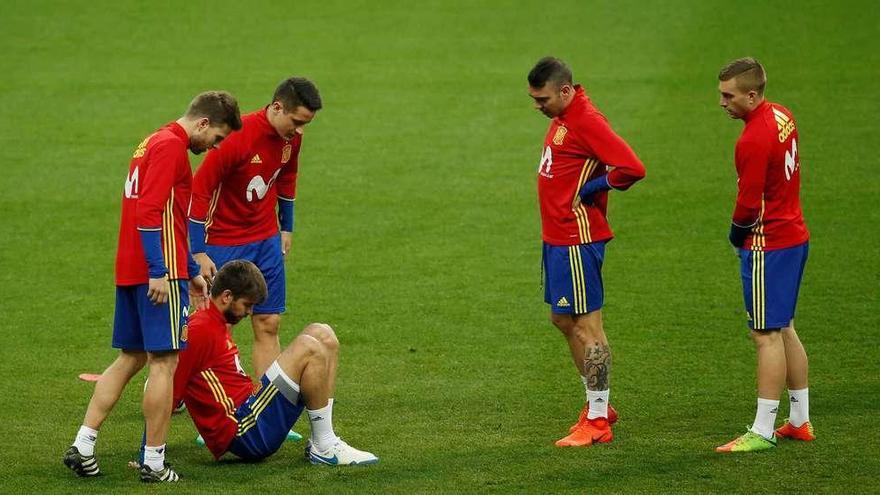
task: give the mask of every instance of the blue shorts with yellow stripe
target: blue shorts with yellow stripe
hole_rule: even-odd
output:
[[[739,250],[744,300],[749,317],[749,327],[754,330],[766,330],[783,328],[789,326],[794,317],[799,290],[809,249],[809,242],[794,247],[770,251],[756,251],[744,249]]]
[[[112,344],[114,348],[133,351],[160,352],[186,349],[186,331],[188,319],[189,294],[186,280],[171,280],[169,284],[168,302],[161,304],[154,304],[147,296],[149,288],[148,283],[130,286],[116,286],[116,300]]]
[[[264,240],[235,246],[206,245],[206,253],[215,264],[218,270],[229,261],[241,259],[250,261],[256,265],[264,276],[268,291],[267,299],[253,307],[253,314],[279,314],[285,312],[286,291],[284,258],[281,247],[281,235],[278,233]]]
[[[237,433],[227,451],[243,459],[253,461],[263,459],[275,453],[285,441],[288,433],[301,414],[305,406],[298,385],[284,376],[276,361],[261,378],[261,386],[258,392],[252,395],[239,406],[235,414],[238,425]]]
[[[557,246],[543,243],[543,262],[545,297],[545,302],[550,305],[552,313],[565,314],[585,314],[602,308],[604,300],[604,293],[601,273],[604,257],[606,241],[569,246]]]

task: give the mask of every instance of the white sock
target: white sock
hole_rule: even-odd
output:
[[[338,440],[333,429],[332,422],[332,402],[320,409],[314,410],[307,410],[311,425],[311,441],[317,450],[321,451],[325,451],[335,444]]]
[[[757,398],[757,410],[756,415],[751,431],[768,439],[772,439],[774,435],[774,426],[776,417],[778,412],[779,400],[773,400]]]
[[[94,455],[94,450],[98,434],[98,431],[83,425],[82,424],[77,434],[73,446],[77,448],[80,454],[84,456],[90,456]]]
[[[596,391],[588,390],[587,393],[589,404],[589,409],[587,417],[589,419],[593,419],[601,417],[605,418],[609,417],[607,412],[610,390],[607,389],[602,391]]]
[[[145,446],[144,459],[144,464],[151,468],[154,471],[160,471],[164,468],[165,450],[166,444],[153,447],[149,446]]]
[[[790,412],[789,421],[792,426],[799,427],[809,420],[809,401],[808,388],[797,390],[789,390],[790,406]]]

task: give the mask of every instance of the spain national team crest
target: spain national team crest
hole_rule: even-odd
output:
[[[292,147],[290,144],[286,144],[282,150],[282,152],[281,163],[284,164],[288,162],[291,156],[292,151]]]
[[[181,330],[180,337],[180,341],[182,342],[186,342],[188,337],[188,324],[184,324]]]
[[[567,133],[567,128],[563,126],[559,126],[557,129],[555,134],[552,140],[553,144],[558,146],[562,145],[565,137]]]

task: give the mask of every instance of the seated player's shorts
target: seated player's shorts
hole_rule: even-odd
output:
[[[238,425],[238,430],[227,451],[243,459],[253,461],[263,459],[275,453],[285,441],[288,433],[303,411],[305,404],[299,392],[299,386],[284,374],[276,360],[261,378],[261,386],[258,392],[252,395],[240,405],[235,414]]]
[[[171,280],[169,284],[168,302],[157,305],[148,299],[148,283],[130,286],[117,286],[112,346],[117,349],[138,351],[157,352],[185,349],[188,317],[189,295],[186,280]]]
[[[206,245],[206,253],[215,264],[218,270],[227,262],[238,259],[250,261],[256,265],[262,273],[266,281],[268,292],[267,299],[262,303],[254,306],[253,314],[279,314],[284,312],[286,296],[285,287],[285,273],[283,256],[281,250],[281,243],[280,232],[271,237],[264,240],[237,246]]]
[[[559,314],[585,314],[599,309],[603,306],[604,294],[601,272],[604,256],[606,241],[569,246],[557,246],[543,243],[543,262],[545,302],[551,305],[551,312]]]
[[[789,326],[794,317],[799,289],[808,255],[808,242],[794,247],[770,251],[755,251],[744,249],[739,249],[744,300],[749,317],[749,327],[754,330],[780,329]]]

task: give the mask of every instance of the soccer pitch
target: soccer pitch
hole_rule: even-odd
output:
[[[307,75],[320,87],[325,107],[306,131],[300,165],[293,253],[288,263],[288,310],[281,325],[284,344],[311,320],[333,324],[342,344],[335,422],[339,436],[380,456],[381,464],[363,469],[321,469],[303,461],[303,443],[289,443],[262,464],[214,463],[186,416],[174,416],[168,441],[169,458],[185,479],[178,486],[149,489],[170,493],[427,493],[777,493],[874,493],[880,472],[878,347],[879,242],[876,73],[880,62],[880,27],[870,2],[583,2],[149,2],[4,1],[0,9],[0,203],[3,233],[0,239],[0,360],[6,405],[0,413],[0,493],[127,493],[145,489],[125,463],[136,455],[142,429],[138,376],[104,425],[97,451],[105,477],[77,480],[60,462],[81,421],[92,387],[75,379],[82,372],[98,373],[112,361],[113,271],[121,192],[132,150],[150,131],[178,117],[196,92],[226,89],[238,96],[243,113],[266,105],[277,83],[288,75]],[[754,352],[745,326],[736,260],[726,238],[736,188],[732,149],[742,127],[717,107],[717,71],[728,60],[751,54],[768,70],[767,98],[788,106],[799,121],[803,210],[813,238],[798,309],[798,330],[811,360],[811,416],[819,440],[808,445],[782,441],[775,451],[749,455],[715,455],[713,448],[741,433],[754,416]],[[647,166],[647,178],[625,193],[611,193],[609,217],[617,238],[606,249],[604,322],[614,354],[612,402],[621,414],[613,443],[586,449],[558,449],[552,445],[576,418],[583,392],[560,334],[549,322],[540,282],[540,229],[534,180],[547,120],[532,108],[524,78],[536,59],[551,54],[566,60],[593,100]],[[252,334],[247,321],[235,329],[247,368]],[[308,434],[307,417],[295,429]]]

